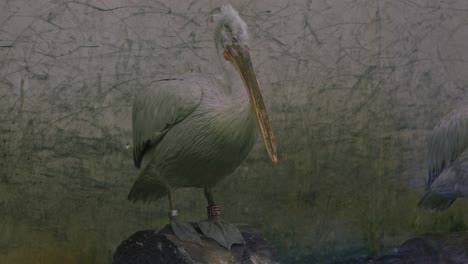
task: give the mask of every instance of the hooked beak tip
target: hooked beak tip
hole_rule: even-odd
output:
[[[277,168],[278,161],[277,157],[275,157],[272,159],[273,165],[274,166],[272,167]]]

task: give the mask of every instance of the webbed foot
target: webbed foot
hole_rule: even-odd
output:
[[[221,245],[229,250],[232,245],[237,244],[245,244],[245,241],[241,233],[238,228],[234,225],[229,223],[218,217],[214,217],[207,221],[199,222],[198,224],[202,232],[205,236],[213,239]]]
[[[199,244],[201,243],[201,238],[199,234],[195,229],[192,224],[188,223],[181,223],[175,220],[175,218],[171,218],[170,225],[172,230],[176,237],[182,241],[187,241]]]

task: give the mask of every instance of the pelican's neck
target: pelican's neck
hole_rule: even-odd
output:
[[[246,90],[241,76],[239,72],[234,65],[230,62],[221,58],[220,60],[222,65],[223,70],[223,74],[222,78],[224,81],[224,88],[226,96],[230,98],[234,103],[239,104],[247,108],[250,108],[249,98]]]

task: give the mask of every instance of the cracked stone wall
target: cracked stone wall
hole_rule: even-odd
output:
[[[276,169],[272,168],[261,141],[257,143],[247,160],[214,190],[229,221],[248,223],[261,231],[275,245],[284,263],[322,263],[359,254],[375,255],[386,252],[409,237],[425,232],[466,229],[468,200],[459,200],[446,213],[434,214],[417,209],[416,205],[422,193],[426,169],[426,141],[431,129],[445,113],[468,102],[468,2],[463,0],[347,0],[247,1],[232,1],[250,28],[252,58],[279,145],[280,162]],[[162,227],[166,222],[167,201],[163,200],[147,205],[129,203],[125,197],[139,172],[133,168],[131,150],[131,106],[133,95],[154,79],[173,77],[186,72],[217,72],[211,15],[214,9],[224,2],[211,0],[192,1],[120,0],[0,0],[0,263],[109,263],[116,245],[137,230]],[[205,203],[201,190],[185,189],[177,192],[177,204],[184,220],[197,220],[205,217]]]

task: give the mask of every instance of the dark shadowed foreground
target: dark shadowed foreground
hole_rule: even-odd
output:
[[[372,260],[371,258],[365,258],[350,260],[344,262],[340,262],[340,264],[368,264],[372,263],[377,264],[464,264],[468,263],[468,232],[464,232],[462,233],[453,233],[455,234],[442,233],[426,234],[406,241],[399,247],[395,254],[384,256],[376,260]]]
[[[273,258],[273,249],[270,243],[263,239],[261,235],[247,226],[238,226],[245,240],[245,245],[236,245],[232,246],[230,252],[211,239],[206,237],[202,237],[202,242],[199,244],[179,240],[173,233],[169,225],[166,225],[166,227],[159,231],[150,230],[138,231],[120,244],[116,250],[113,259],[113,264],[142,264],[173,263],[177,264],[200,263],[218,263],[269,264],[277,263]]]

